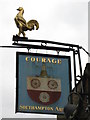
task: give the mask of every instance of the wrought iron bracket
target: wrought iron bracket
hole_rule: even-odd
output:
[[[77,79],[76,72],[76,62],[75,58],[77,54],[78,56],[79,65],[80,73],[81,78],[82,76],[82,67],[81,62],[80,49],[83,49],[90,57],[90,53],[89,53],[82,47],[78,45],[66,43],[57,42],[53,41],[45,40],[41,40],[29,39],[26,37],[20,37],[17,35],[15,36],[14,34],[12,40],[13,41],[12,46],[0,46],[2,48],[26,48],[28,51],[28,53],[30,49],[39,49],[52,50],[57,52],[57,54],[58,56],[60,51],[64,52],[68,52],[72,51],[73,53],[73,58],[74,64],[73,62],[74,68],[74,74],[75,88],[76,86]],[[83,91],[83,84],[82,86],[82,93]],[[38,43],[39,45],[36,44]],[[77,87],[76,90],[77,92]]]

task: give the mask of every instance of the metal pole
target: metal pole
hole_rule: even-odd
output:
[[[74,70],[74,77],[75,89],[76,87],[75,91],[77,92],[76,79],[76,68],[75,55],[75,49],[73,52],[73,58]]]
[[[80,75],[82,79],[82,67],[81,63],[80,50],[78,46],[78,56],[79,62],[80,74]],[[83,81],[81,79],[81,82],[82,94],[84,92],[83,87]]]
[[[79,62],[80,74],[82,77],[82,71],[81,60],[79,47],[78,48],[78,56]]]

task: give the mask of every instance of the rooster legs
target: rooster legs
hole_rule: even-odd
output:
[[[23,36],[24,37],[25,37],[25,33],[22,29],[22,27],[21,28],[20,26],[18,35],[19,37],[22,32]]]

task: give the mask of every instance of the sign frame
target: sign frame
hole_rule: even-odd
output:
[[[72,85],[71,82],[72,84],[71,73],[71,57],[70,56],[60,55],[45,54],[38,53],[34,53],[20,52],[16,52],[16,108],[15,112],[18,113],[18,112],[21,113],[31,113],[44,114],[60,115],[64,115],[64,112],[58,113],[54,113],[50,112],[52,113],[44,112],[46,113],[42,112],[30,111],[31,112],[27,111],[19,111],[18,108],[19,102],[18,101],[18,97],[19,93],[18,95],[19,89],[18,87],[19,83],[19,55],[23,55],[21,56],[25,55],[29,56],[28,55],[36,56],[39,57],[37,56],[46,57],[60,58],[63,58],[68,59],[69,74],[69,93],[70,93],[72,89]]]

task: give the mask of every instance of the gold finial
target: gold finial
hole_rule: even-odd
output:
[[[29,31],[34,30],[35,25],[36,26],[36,30],[38,30],[39,26],[39,22],[38,24],[37,20],[29,20],[27,23],[26,21],[23,17],[24,9],[21,7],[20,7],[17,9],[19,12],[14,19],[17,27],[19,28],[19,31],[18,36],[20,36],[22,32],[24,38],[25,36],[25,32],[23,31],[31,30]]]

